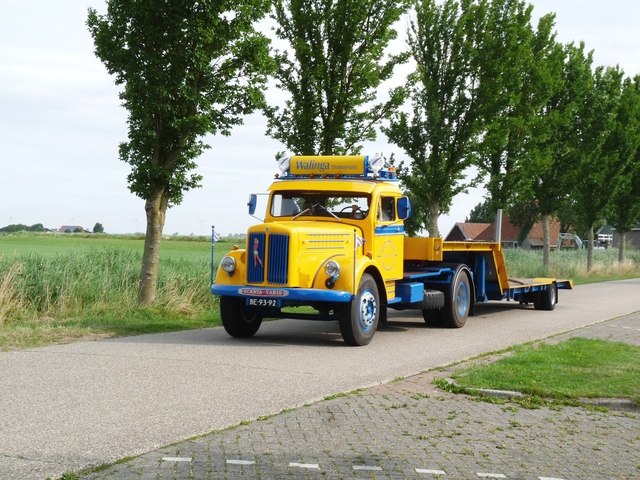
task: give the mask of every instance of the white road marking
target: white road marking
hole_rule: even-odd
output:
[[[255,461],[245,460],[227,459],[226,462],[227,464],[242,465],[253,465],[256,463]]]
[[[355,465],[353,466],[353,470],[358,470],[377,471],[381,471],[382,469],[381,467],[377,466],[356,465]]]
[[[442,470],[424,469],[417,468],[415,469],[416,473],[426,473],[434,475],[446,475],[446,472]]]
[[[293,463],[289,463],[289,467],[302,468],[314,469],[318,469],[320,468],[318,464],[307,464],[299,463],[291,462]]]
[[[191,462],[193,458],[189,457],[164,457],[163,456],[162,461],[173,462]]]

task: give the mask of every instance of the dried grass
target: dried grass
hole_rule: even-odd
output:
[[[22,272],[24,265],[23,263],[13,263],[8,270],[0,279],[0,327],[4,325],[6,320],[12,312],[20,310],[24,301],[22,291],[14,285],[16,277]]]

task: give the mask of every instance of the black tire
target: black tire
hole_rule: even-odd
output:
[[[238,338],[245,338],[252,337],[258,330],[262,322],[262,317],[257,314],[245,311],[243,307],[243,298],[236,297],[220,296],[220,312],[223,325],[226,331],[230,336]]]
[[[471,287],[471,283],[468,275],[466,269],[460,267],[456,270],[453,280],[445,293],[445,305],[441,310],[443,325],[449,328],[460,328],[464,326],[470,312],[473,293]]]
[[[547,289],[541,292],[542,302],[542,310],[553,311],[557,302],[557,284],[553,283],[547,287]]]
[[[543,292],[541,291],[537,291],[530,294],[532,299],[532,302],[534,306],[534,309],[538,310],[542,310],[543,308]]]
[[[550,285],[544,290],[541,290],[533,293],[533,305],[536,310],[545,310],[549,311],[554,310],[555,306],[557,302],[557,285],[554,283]]]
[[[441,327],[443,323],[442,318],[441,309],[422,309],[422,315],[426,325],[433,327]]]
[[[349,302],[342,305],[339,309],[339,326],[343,339],[348,345],[357,346],[363,346],[370,343],[374,335],[378,325],[381,307],[377,285],[372,276],[368,274],[363,274],[358,289],[355,300]]]

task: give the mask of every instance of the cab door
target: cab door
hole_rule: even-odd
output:
[[[380,270],[386,283],[387,295],[389,299],[395,297],[395,280],[401,279],[403,275],[404,239],[404,222],[398,218],[397,205],[397,201],[399,197],[390,195],[382,195],[378,198],[377,207],[377,216],[374,234],[374,258],[380,266]]]

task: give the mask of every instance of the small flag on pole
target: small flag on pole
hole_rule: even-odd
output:
[[[362,237],[356,234],[356,247],[360,247],[360,246],[364,245],[364,244],[366,240]]]
[[[213,237],[214,241],[219,241],[221,237],[218,233],[214,231]]]

